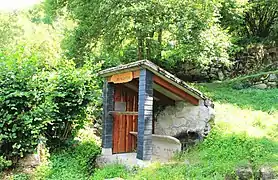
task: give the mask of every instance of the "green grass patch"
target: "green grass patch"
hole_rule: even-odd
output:
[[[187,167],[184,163],[183,165],[175,163],[171,164],[164,165],[157,163],[156,164],[152,164],[150,167],[143,169],[139,170],[135,175],[131,175],[128,179],[134,179],[139,180],[143,179],[154,180],[180,180],[185,178],[185,175],[187,171]]]
[[[75,179],[82,180],[87,180],[90,176],[90,172],[94,171],[94,160],[96,156],[100,153],[100,148],[94,142],[90,142],[86,141],[88,142],[83,142],[79,145],[73,148],[58,152],[51,155],[48,165],[38,167],[36,171],[33,176],[33,179],[50,180],[77,180]]]
[[[212,83],[210,84],[204,84],[203,86],[199,86],[199,89],[206,93],[211,99],[218,102],[225,103],[226,103],[238,106],[245,109],[259,110],[271,113],[277,111],[278,109],[278,89],[272,89],[262,90],[249,88],[247,89],[237,90],[232,88],[233,84],[228,84]]]
[[[97,169],[91,178],[91,180],[100,180],[113,178],[115,177],[122,178],[126,179],[128,176],[130,172],[125,168],[125,166],[118,164],[112,164],[114,165],[109,165],[102,169]]]
[[[244,81],[252,78],[256,78],[261,76],[265,76],[271,74],[278,74],[278,70],[273,70],[275,71],[260,72],[258,73],[245,76],[240,76],[236,78],[224,81],[223,83],[234,84],[234,83]]]

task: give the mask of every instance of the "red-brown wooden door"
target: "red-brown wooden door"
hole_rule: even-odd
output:
[[[131,152],[135,150],[137,146],[137,138],[129,133],[133,131],[137,132],[137,123],[138,115],[126,115],[114,114],[113,127],[113,153],[118,153]],[[137,112],[138,108],[138,94],[120,85],[119,85],[117,86],[116,86],[114,99],[115,101],[115,108],[125,109],[124,110],[124,111],[133,112]]]

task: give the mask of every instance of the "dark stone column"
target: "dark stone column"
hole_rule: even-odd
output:
[[[137,146],[137,159],[144,160],[151,160],[152,152],[152,128],[153,106],[153,76],[152,72],[151,72],[146,69],[141,69],[140,71],[139,84],[139,94],[138,115],[138,136],[137,141],[138,139]]]
[[[113,116],[111,115],[109,115],[109,111],[113,111],[114,107],[114,85],[113,83],[109,83],[106,81],[105,80],[103,87],[103,120],[102,124],[103,128],[102,137],[102,147],[106,149],[112,149],[112,142],[113,124]]]

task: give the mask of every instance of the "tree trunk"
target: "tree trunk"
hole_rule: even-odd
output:
[[[148,60],[151,60],[151,46],[150,48],[151,41],[150,43],[151,39],[150,37],[147,37],[146,42],[146,56]]]
[[[163,31],[162,28],[160,28],[158,34],[158,47],[159,45],[158,50],[157,60],[161,60],[162,56],[161,54],[162,50],[162,35]]]
[[[144,46],[143,42],[143,38],[142,37],[138,37],[138,53],[137,51],[138,55],[138,60],[142,60],[143,58],[143,46]]]
[[[148,60],[151,60],[152,59],[151,52],[152,52],[151,49],[151,40],[153,39],[154,35],[154,31],[153,31],[149,34],[148,35],[148,36],[146,40],[146,56]]]

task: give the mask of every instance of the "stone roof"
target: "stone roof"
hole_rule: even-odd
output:
[[[172,74],[153,63],[148,60],[142,60],[138,61],[110,68],[100,71],[98,74],[103,77],[112,76],[112,75],[121,73],[131,71],[137,70],[141,68],[145,68],[149,70],[155,74],[156,75],[160,77],[179,88],[199,99],[207,100],[208,99],[203,93],[187,84],[187,83],[173,75]]]

